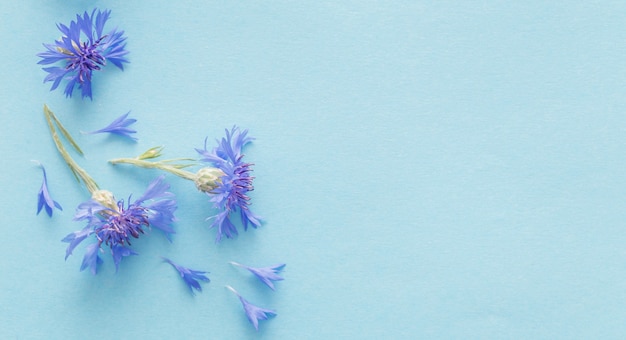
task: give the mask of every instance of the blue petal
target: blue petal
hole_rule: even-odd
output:
[[[131,256],[134,255],[138,255],[138,253],[131,249],[123,246],[117,245],[116,245],[112,247],[111,248],[112,255],[116,269],[116,273],[118,271],[119,265],[123,257]]]
[[[266,320],[270,317],[276,316],[278,314],[273,310],[262,308],[252,304],[241,296],[236,290],[229,286],[225,286],[230,290],[237,296],[242,304],[245,313],[248,319],[252,324],[258,332],[258,320]]]
[[[43,180],[38,195],[37,212],[37,216],[41,211],[44,207],[48,216],[52,218],[53,212],[53,208],[56,208],[62,211],[63,210],[60,204],[52,199],[49,193],[47,185],[47,175],[44,167],[39,163],[40,166],[43,172]]]
[[[248,270],[258,278],[262,282],[266,285],[273,290],[276,290],[272,281],[280,281],[285,279],[277,274],[279,272],[287,265],[285,264],[279,264],[267,267],[252,267],[240,264],[236,262],[231,262],[231,264],[241,267]]]
[[[63,242],[69,243],[69,244],[66,250],[66,254],[65,259],[67,259],[72,253],[75,247],[88,237],[92,232],[91,227],[87,226],[80,231],[74,232],[66,236],[62,241]]]
[[[178,271],[181,277],[186,284],[189,288],[191,293],[194,294],[194,289],[200,292],[202,291],[202,288],[197,280],[208,282],[210,282],[210,279],[204,275],[208,272],[194,270],[181,266],[175,263],[169,259],[162,257],[163,260],[168,263]]]
[[[138,132],[126,127],[136,122],[136,119],[126,119],[130,112],[129,113],[124,114],[117,118],[107,126],[101,129],[95,131],[89,132],[86,134],[109,133],[115,134],[126,137],[136,141],[138,139],[130,135]]]
[[[98,251],[100,248],[100,243],[95,243],[87,246],[82,263],[80,269],[82,271],[87,268],[90,268],[91,274],[96,275],[98,270],[98,266],[103,262],[98,255]]]
[[[166,191],[171,187],[168,183],[164,181],[164,177],[165,176],[161,175],[151,182],[146,190],[143,195],[134,202],[134,204],[140,204],[145,201],[152,199],[170,197],[174,195]]]

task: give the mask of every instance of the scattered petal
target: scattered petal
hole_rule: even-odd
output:
[[[107,126],[101,129],[94,131],[86,133],[86,134],[109,133],[114,134],[132,139],[132,140],[137,141],[137,138],[130,135],[138,132],[127,127],[133,124],[138,120],[134,119],[127,119],[130,112],[127,113],[122,115],[116,119]]]
[[[204,275],[208,272],[206,272],[193,270],[179,265],[170,260],[166,258],[162,257],[163,260],[173,266],[179,273],[182,278],[189,288],[191,293],[195,295],[193,288],[199,292],[203,291],[198,281],[199,280],[207,282],[210,282],[210,279]]]
[[[44,207],[49,217],[52,217],[53,213],[53,209],[56,208],[62,211],[63,210],[60,204],[52,199],[49,192],[47,184],[47,178],[46,171],[43,165],[37,162],[40,166],[43,172],[43,182],[39,191],[38,196],[38,203],[37,216]]]
[[[273,281],[280,281],[285,279],[277,274],[287,265],[285,264],[278,264],[273,266],[267,267],[263,267],[259,268],[243,265],[236,262],[229,262],[233,265],[246,269],[256,276],[259,280],[265,284],[274,291],[275,289]]]
[[[273,310],[265,309],[252,304],[242,297],[235,289],[230,286],[225,286],[236,295],[237,295],[241,302],[243,306],[245,312],[248,319],[253,325],[258,332],[258,320],[266,320],[270,317],[276,316],[278,314]]]

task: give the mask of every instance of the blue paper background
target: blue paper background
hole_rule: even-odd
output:
[[[0,271],[0,333],[3,338],[348,338],[626,338],[626,206],[626,114],[625,77],[626,3],[614,1],[435,1],[60,1],[1,1],[0,92],[2,173]],[[177,232],[171,245],[156,231],[134,243],[141,255],[124,260],[117,275],[108,255],[100,275],[79,272],[82,246],[65,263],[63,237],[83,225],[72,221],[74,207],[89,196],[75,181],[54,148],[41,112],[46,102],[82,145],[87,157],[76,159],[105,187],[121,198],[140,193],[158,172],[106,164],[109,158],[137,155],[151,146],[166,145],[165,157],[193,157],[207,135],[211,142],[235,123],[249,130],[258,139],[245,150],[247,160],[256,163],[252,209],[267,220],[264,226],[217,245],[204,217],[213,214],[206,197],[196,192],[190,182],[166,176],[179,200]],[[112,9],[111,25],[127,31],[130,63],[124,73],[110,66],[94,76],[94,100],[65,99],[61,91],[49,92],[35,55],[60,35],[54,23],[68,23],[75,14],[96,7]],[[285,279],[274,293],[227,263],[232,260],[259,266],[286,261]],[[193,268],[211,271],[212,283],[204,285],[204,292],[192,297],[173,269],[158,260],[160,254]],[[129,109],[139,131],[137,144],[113,137],[82,135],[78,132],[99,129]],[[253,303],[278,310],[278,316],[254,331],[226,284],[232,285]],[[46,164],[52,196],[66,209],[52,218],[34,213],[42,173],[30,159]]]

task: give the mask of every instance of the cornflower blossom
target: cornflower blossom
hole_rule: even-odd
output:
[[[242,148],[254,139],[247,135],[247,130],[240,130],[236,125],[230,130],[226,130],[226,136],[217,141],[218,145],[209,151],[206,144],[206,138],[204,149],[195,149],[201,156],[201,161],[210,163],[212,166],[201,168],[196,174],[182,169],[194,164],[177,164],[176,161],[189,159],[174,159],[151,162],[146,159],[156,158],[160,156],[162,148],[153,148],[134,158],[120,158],[109,160],[113,164],[124,163],[146,168],[154,168],[169,172],[180,177],[194,182],[198,190],[208,195],[218,213],[206,219],[213,219],[211,228],[217,228],[216,241],[218,244],[223,237],[232,238],[238,234],[237,228],[231,220],[233,215],[238,213],[242,222],[245,231],[249,225],[255,228],[261,225],[261,218],[252,212],[249,207],[250,201],[249,192],[253,190],[252,164],[243,161]]]
[[[124,114],[117,118],[107,126],[101,129],[94,131],[85,133],[87,134],[108,133],[115,134],[120,136],[129,138],[137,142],[137,138],[133,136],[137,131],[129,128],[127,128],[138,120],[130,118],[127,118],[130,113],[129,111],[128,113]]]
[[[258,332],[258,320],[266,320],[270,317],[276,316],[278,314],[273,310],[262,308],[252,304],[241,296],[235,289],[230,286],[225,287],[235,294],[239,299],[243,307],[247,317]]]
[[[122,258],[138,254],[129,247],[133,238],[138,238],[151,227],[161,230],[171,242],[171,234],[176,232],[169,226],[175,221],[174,212],[177,207],[172,193],[168,192],[169,185],[163,181],[163,176],[160,176],[151,183],[143,195],[131,203],[125,204],[123,200],[115,201],[113,194],[105,190],[97,190],[92,195],[92,199],[80,204],[77,209],[74,220],[87,222],[87,226],[81,230],[67,235],[62,241],[69,244],[66,250],[66,259],[71,255],[75,247],[90,236],[94,236],[96,242],[89,246],[84,254],[82,270],[89,268],[94,275],[96,274],[100,263],[98,252],[92,249],[109,247],[117,271]]]
[[[99,70],[106,65],[108,61],[123,71],[123,63],[129,63],[125,56],[129,52],[125,50],[126,38],[123,31],[118,31],[116,28],[105,34],[104,27],[110,16],[110,10],[101,11],[94,9],[90,15],[85,11],[83,15],[76,14],[76,21],[71,21],[69,25],[57,24],[57,28],[61,31],[62,36],[52,44],[43,44],[47,51],[37,54],[42,59],[37,64],[48,65],[60,62],[64,65],[42,68],[49,74],[44,78],[44,82],[53,82],[50,91],[55,90],[62,80],[68,80],[63,93],[70,98],[76,85],[81,90],[82,98],[88,97],[92,100],[92,88],[91,84],[93,71]]]
[[[207,276],[203,275],[208,273],[207,272],[194,270],[184,267],[175,263],[169,259],[162,257],[163,260],[168,263],[177,270],[183,280],[190,290],[191,294],[195,295],[193,289],[195,289],[199,292],[201,292],[202,288],[200,285],[199,280],[201,281],[210,282],[210,280]]]
[[[37,216],[41,211],[43,207],[50,218],[53,214],[53,208],[57,208],[59,210],[63,210],[60,204],[52,199],[49,192],[47,184],[47,178],[46,171],[44,167],[41,163],[35,161],[41,168],[43,172],[43,181],[40,189],[38,195],[38,203]]]
[[[250,199],[246,194],[254,189],[252,182],[254,178],[250,175],[252,163],[243,162],[242,148],[255,138],[247,137],[248,130],[241,130],[235,125],[230,131],[225,130],[226,136],[219,140],[217,146],[210,151],[207,150],[206,139],[204,149],[195,149],[202,156],[201,161],[208,162],[224,173],[217,182],[217,186],[209,191],[204,191],[209,197],[214,206],[219,212],[208,219],[214,219],[211,227],[217,228],[216,242],[220,242],[222,235],[231,238],[238,234],[236,227],[231,221],[231,215],[238,211],[245,231],[249,224],[255,228],[261,225],[260,218],[249,209]]]
[[[266,285],[273,290],[275,290],[274,286],[273,281],[280,281],[285,279],[277,274],[287,265],[285,264],[278,264],[273,266],[267,267],[252,267],[240,264],[236,262],[229,262],[233,265],[246,269],[253,274],[262,282]]]
[[[163,181],[163,176],[157,178],[150,183],[144,194],[131,203],[131,199],[125,204],[123,199],[118,201],[110,191],[100,189],[91,176],[74,161],[65,148],[58,135],[54,122],[73,147],[77,148],[76,144],[53,113],[44,105],[44,113],[55,145],[60,154],[78,180],[83,182],[91,194],[91,199],[80,204],[77,209],[74,220],[87,222],[86,226],[80,230],[69,234],[61,241],[68,243],[65,259],[69,257],[77,246],[92,235],[97,242],[87,245],[81,266],[81,271],[88,268],[95,275],[102,260],[98,254],[105,247],[109,248],[117,270],[121,261],[124,257],[138,254],[130,247],[132,238],[136,238],[145,233],[148,228],[153,227],[164,232],[166,237],[171,241],[171,234],[176,233],[170,225],[175,221],[174,212],[177,208],[173,193],[168,192],[169,185]]]

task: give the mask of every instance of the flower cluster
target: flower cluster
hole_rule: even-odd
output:
[[[223,237],[232,238],[238,234],[237,228],[231,220],[233,214],[239,214],[245,231],[249,225],[255,228],[261,226],[261,218],[250,210],[250,198],[248,194],[253,188],[252,164],[243,161],[242,148],[254,139],[247,135],[247,130],[241,130],[236,125],[230,130],[226,130],[226,136],[219,140],[215,148],[208,150],[206,139],[204,149],[195,149],[201,156],[201,161],[211,164],[212,166],[201,168],[196,174],[182,169],[191,166],[191,164],[176,164],[177,161],[189,159],[175,159],[156,161],[147,160],[160,157],[162,148],[152,148],[136,158],[121,158],[110,160],[112,164],[126,163],[145,168],[156,168],[194,182],[197,189],[208,195],[218,213],[208,218],[213,220],[210,228],[216,228],[216,242],[220,242]]]
[[[62,62],[63,66],[55,66],[42,68],[48,73],[43,82],[53,82],[51,91],[57,88],[62,80],[68,80],[64,92],[67,97],[71,97],[76,85],[81,90],[83,98],[87,97],[92,98],[92,88],[91,83],[93,71],[100,70],[108,61],[123,70],[123,63],[129,63],[126,58],[125,41],[124,32],[114,29],[105,34],[104,27],[110,16],[110,10],[101,11],[94,9],[91,14],[86,12],[82,15],[77,15],[75,21],[71,21],[69,25],[56,24],[63,36],[52,44],[43,44],[47,51],[38,54],[42,59],[38,64],[47,65]]]
[[[133,202],[125,205],[123,200],[116,201],[110,192],[103,190],[94,191],[91,199],[79,205],[75,215],[75,220],[87,222],[87,226],[81,230],[67,235],[62,241],[69,244],[66,250],[66,258],[71,255],[75,247],[91,235],[95,235],[96,243],[88,246],[83,259],[81,271],[89,267],[91,272],[95,275],[101,262],[97,250],[105,246],[109,247],[117,270],[122,258],[128,256],[138,254],[130,248],[132,238],[139,238],[140,234],[144,234],[146,228],[153,227],[162,231],[169,240],[174,232],[170,225],[175,221],[174,212],[177,207],[172,193],[168,192],[169,185],[163,181],[163,175],[153,181],[142,196]]]
[[[159,177],[150,183],[144,194],[131,203],[130,197],[126,206],[123,200],[116,201],[113,194],[106,190],[101,190],[93,178],[83,169],[79,166],[69,154],[58,135],[58,130],[81,155],[81,150],[53,112],[44,104],[44,113],[54,143],[59,153],[78,180],[83,182],[91,194],[91,199],[80,204],[77,209],[74,220],[87,221],[87,226],[80,230],[67,235],[62,241],[69,244],[66,250],[66,260],[76,247],[91,235],[95,236],[96,242],[87,246],[81,267],[81,271],[87,268],[95,275],[102,261],[98,254],[104,245],[109,247],[117,270],[121,261],[124,257],[138,254],[130,248],[132,238],[139,238],[140,234],[144,234],[147,228],[153,227],[164,232],[166,237],[171,241],[171,234],[175,233],[170,225],[175,221],[174,212],[177,207],[173,194],[168,191],[169,185],[163,181],[163,176]]]
[[[80,270],[88,269],[95,276],[103,262],[100,254],[109,250],[117,273],[122,259],[138,254],[130,244],[153,228],[161,231],[169,241],[175,232],[172,226],[176,220],[174,213],[177,208],[177,203],[162,175],[150,183],[144,193],[137,199],[117,200],[111,191],[102,190],[83,168],[79,166],[69,154],[61,140],[60,135],[82,156],[82,151],[55,115],[44,104],[44,112],[54,145],[78,181],[83,183],[91,195],[90,199],[78,205],[73,220],[87,223],[82,229],[69,234],[61,241],[68,244],[65,253],[65,260],[87,239]],[[244,229],[261,227],[261,218],[251,211],[249,194],[253,189],[252,163],[244,162],[242,149],[255,138],[248,136],[248,131],[233,125],[223,138],[217,140],[217,146],[208,150],[206,138],[203,149],[196,149],[201,161],[208,164],[196,172],[186,171],[187,167],[197,165],[196,160],[185,158],[151,161],[161,155],[162,147],[152,148],[136,158],[122,158],[109,161],[113,164],[127,163],[146,168],[156,168],[194,182],[197,189],[209,196],[216,213],[206,220],[212,220],[211,227],[216,229],[216,242],[220,242],[223,237],[233,238],[239,233],[233,219],[238,214]],[[112,12],[94,9],[91,13],[85,12],[68,25],[57,24],[62,36],[52,44],[44,44],[46,51],[38,55],[42,65],[56,65],[42,68],[48,73],[43,82],[52,82],[51,91],[56,89],[62,81],[66,82],[64,92],[67,97],[71,97],[76,87],[81,90],[82,98],[88,97],[92,100],[92,72],[100,70],[109,62],[122,70],[127,62],[126,39],[123,32],[116,29],[105,32],[104,28]],[[163,256],[164,262],[169,263],[178,273],[192,294],[202,291],[201,282],[210,282],[207,272],[187,268]],[[275,290],[275,282],[285,280],[280,275],[286,264],[281,264],[265,267],[253,267],[234,262],[230,262],[235,266],[246,269],[270,289]],[[277,315],[276,311],[259,307],[246,300],[232,286],[225,286],[238,297],[249,320],[257,331],[260,321]],[[137,132],[129,127],[137,121],[128,117],[130,112],[117,118],[106,127],[85,134],[109,133],[137,141],[133,134]],[[62,210],[61,205],[52,199],[48,190],[46,171],[40,163],[43,173],[43,182],[38,194],[37,215],[44,209],[51,218],[54,208]]]

